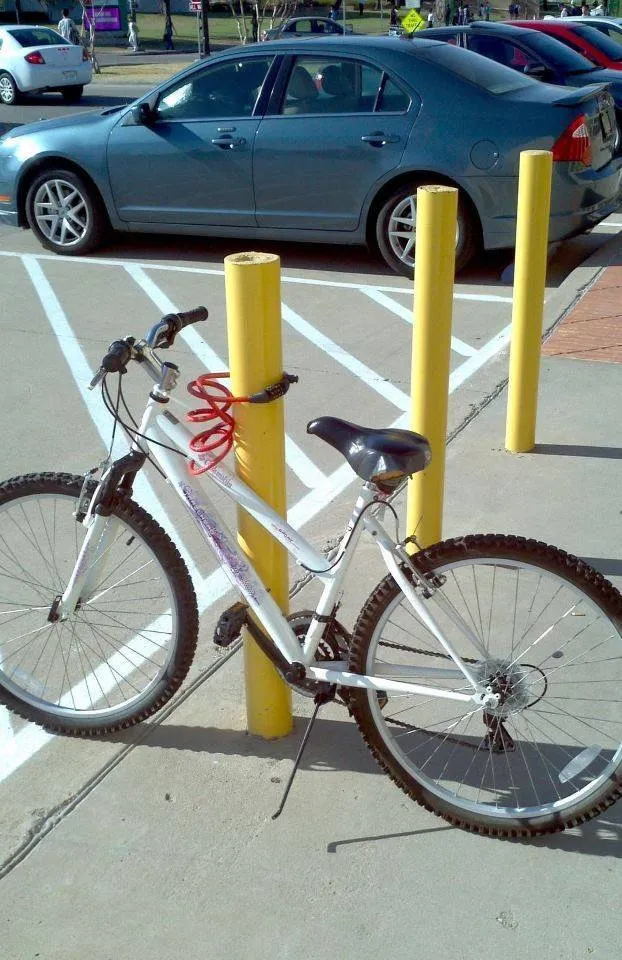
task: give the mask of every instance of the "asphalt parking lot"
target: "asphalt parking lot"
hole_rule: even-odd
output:
[[[47,254],[28,232],[0,229],[1,314],[5,361],[2,411],[3,477],[34,471],[59,469],[80,473],[100,461],[110,440],[111,422],[98,395],[86,387],[107,345],[119,335],[141,335],[163,313],[204,304],[210,309],[210,320],[186,334],[174,357],[187,381],[206,369],[225,369],[227,354],[223,257],[246,249],[243,243],[145,237],[119,237],[95,256],[75,260]],[[282,258],[284,369],[301,377],[286,400],[288,519],[314,543],[322,546],[340,533],[352,502],[354,476],[332,449],[305,433],[306,423],[317,415],[334,414],[368,426],[406,425],[410,379],[412,285],[388,272],[377,258],[359,249],[261,244]],[[37,816],[65,800],[119,750],[118,742],[75,744],[48,734],[0,709],[0,792],[2,796],[0,864],[37,830]],[[496,391],[506,375],[512,291],[507,253],[480,259],[455,285],[448,429],[452,435]],[[137,498],[153,513],[181,547],[196,584],[202,616],[201,642],[192,677],[209,668],[216,655],[209,640],[219,608],[228,604],[227,587],[200,544],[191,523],[161,483],[148,473],[137,486]],[[592,234],[570,241],[551,253],[547,296],[552,296],[572,269],[622,226],[622,218],[613,217]],[[125,380],[130,409],[141,411],[146,387],[137,374]],[[231,523],[234,518],[221,496],[214,498]],[[178,400],[187,406],[183,390],[178,391]]]

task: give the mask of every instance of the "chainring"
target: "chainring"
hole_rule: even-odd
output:
[[[326,626],[322,637],[316,651],[315,660],[321,663],[347,660],[351,637],[345,627],[337,620],[333,618]],[[289,614],[287,620],[302,646],[315,611],[304,610]],[[292,689],[306,697],[311,698],[317,693],[319,681],[308,678],[299,683],[289,683]]]

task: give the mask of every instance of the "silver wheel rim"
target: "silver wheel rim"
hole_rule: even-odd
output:
[[[64,589],[83,540],[84,528],[74,520],[75,498],[58,494],[35,494],[10,501],[0,508],[0,682],[7,691],[31,707],[63,719],[112,721],[120,715],[135,711],[150,700],[153,689],[170,668],[178,633],[178,615],[170,584],[153,552],[130,526],[113,517],[116,528],[105,558],[105,565],[87,600],[66,623],[48,621],[50,604]]]
[[[87,235],[91,227],[91,220],[87,200],[75,185],[62,179],[45,180],[38,188],[33,199],[33,215],[38,228],[45,238],[59,247],[66,249],[73,247],[82,241]]]
[[[3,103],[10,104],[13,102],[14,96],[14,88],[11,79],[5,75],[0,78],[0,99]]]
[[[387,226],[387,238],[391,249],[396,258],[410,268],[414,268],[415,260],[416,228],[416,195],[412,194],[401,199],[392,209]],[[456,247],[458,247],[460,236],[460,225],[458,220],[456,228]]]
[[[503,822],[541,818],[561,814],[612,786],[612,775],[622,761],[622,637],[610,619],[576,587],[552,573],[519,561],[484,558],[453,563],[441,569],[447,578],[444,590],[471,628],[485,641],[500,614],[483,612],[489,590],[497,590],[505,611],[514,610],[513,630],[516,641],[504,663],[511,664],[517,678],[531,677],[534,705],[521,703],[502,720],[516,747],[514,752],[493,753],[484,744],[486,729],[482,711],[473,704],[418,697],[367,696],[377,729],[391,755],[430,793],[466,813]],[[402,656],[414,664],[414,656],[377,645],[381,639],[439,652],[440,646],[430,638],[400,591],[375,628],[367,659],[366,672],[389,676]],[[471,693],[464,678],[436,682],[447,689]],[[516,610],[524,605],[531,618],[522,634],[517,627]],[[452,667],[442,659],[421,655],[419,665]],[[461,643],[459,650],[463,656],[478,656]],[[474,572],[487,566],[486,582]],[[571,714],[573,697],[577,701],[579,714]],[[470,616],[465,613],[468,595],[472,599]],[[589,666],[591,679],[584,679],[583,667]],[[531,595],[524,591],[529,578]],[[470,664],[475,674],[479,665]]]

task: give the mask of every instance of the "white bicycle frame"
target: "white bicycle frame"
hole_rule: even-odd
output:
[[[261,524],[303,567],[313,572],[324,588],[302,646],[287,620],[222,521],[205,492],[192,483],[182,458],[161,444],[173,445],[201,464],[212,462],[209,454],[196,454],[188,448],[194,434],[161,403],[169,395],[160,390],[159,400],[150,395],[139,429],[143,439],[131,449],[146,452],[155,460],[197,524],[202,535],[216,555],[233,586],[238,588],[261,625],[288,664],[303,663],[308,678],[336,685],[467,702],[494,707],[499,698],[473,675],[467,664],[458,655],[427,607],[423,593],[427,593],[454,623],[483,660],[488,654],[477,636],[438,589],[426,587],[418,592],[422,580],[413,567],[414,579],[408,577],[402,566],[410,561],[407,553],[388,533],[378,518],[365,508],[379,495],[371,483],[363,483],[341,542],[332,564],[241,480],[219,464],[200,476],[209,479]],[[383,676],[361,675],[347,671],[345,661],[315,662],[315,655],[325,627],[326,618],[332,613],[363,529],[376,541],[387,568],[423,623],[455,663],[455,668],[415,667],[383,664]],[[115,529],[110,518],[89,510],[83,520],[87,533],[69,583],[59,604],[60,615],[70,616],[80,597],[88,598],[96,588]],[[467,693],[412,682],[416,677],[428,680],[465,679],[473,692]],[[106,472],[99,483],[105,483]]]

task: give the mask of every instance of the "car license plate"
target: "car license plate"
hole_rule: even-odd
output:
[[[68,80],[75,80],[77,76],[77,75],[76,71],[63,71],[63,79]]]

